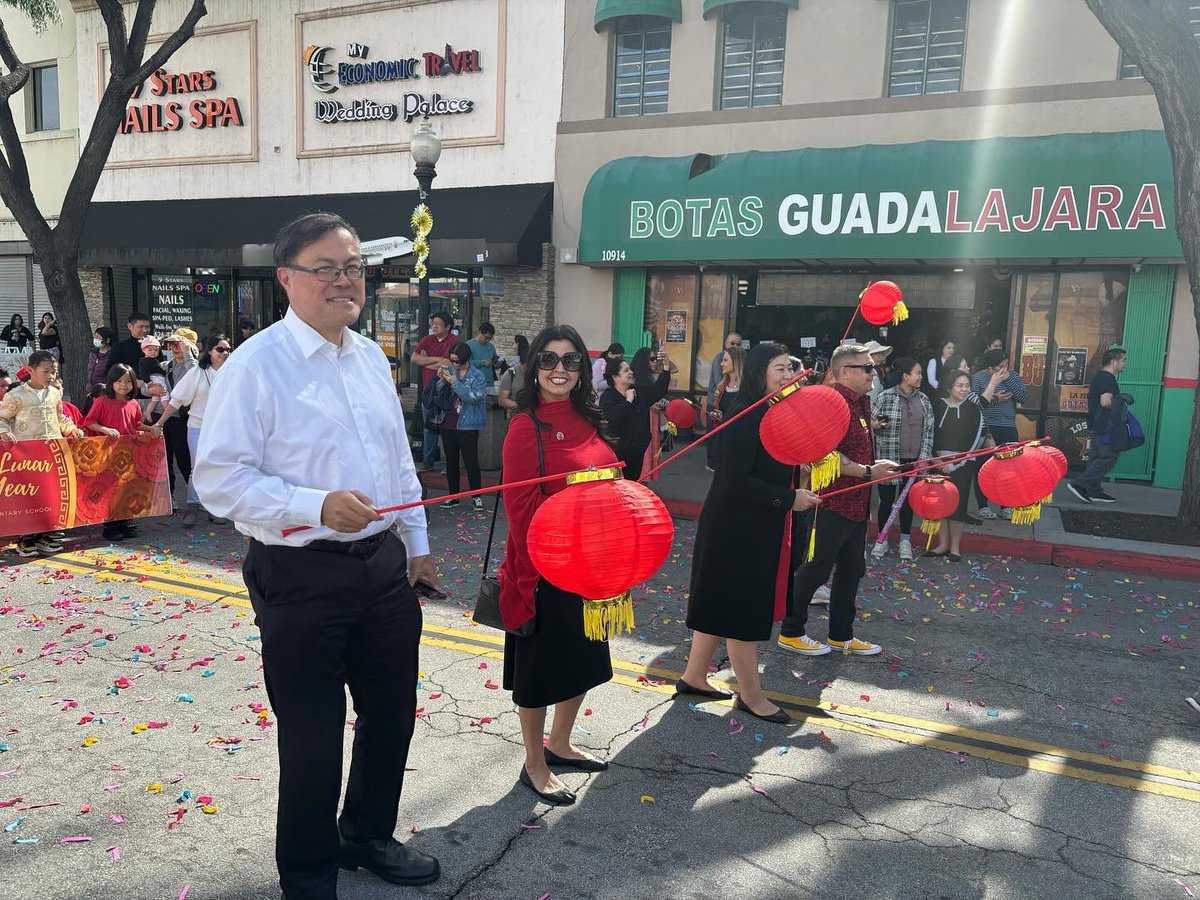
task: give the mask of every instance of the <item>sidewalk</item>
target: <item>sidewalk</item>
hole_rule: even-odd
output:
[[[1179,545],[1114,539],[1065,531],[1059,508],[1086,508],[1091,512],[1108,513],[1131,512],[1172,517],[1178,512],[1181,492],[1135,484],[1113,483],[1105,487],[1119,502],[1106,505],[1081,503],[1066,488],[1066,479],[1055,490],[1052,503],[1043,506],[1040,520],[1032,526],[1017,526],[999,519],[968,526],[962,545],[965,552],[1009,557],[1066,567],[1096,568],[1200,581],[1200,548]],[[676,518],[697,519],[713,476],[705,468],[705,452],[701,447],[667,466],[658,479],[650,483]],[[677,444],[677,454],[685,445]]]
[[[1131,573],[1200,581],[1200,547],[1117,539],[1070,532],[1064,528],[1059,508],[1085,509],[1094,513],[1132,512],[1173,517],[1178,511],[1181,492],[1138,484],[1114,483],[1106,485],[1106,490],[1118,499],[1114,504],[1083,504],[1066,489],[1066,478],[1054,491],[1052,503],[1043,506],[1040,520],[1032,526],[1015,526],[1003,519],[986,520],[977,525],[969,525],[963,541],[963,552],[1007,557],[1065,567],[1108,569]],[[675,519],[698,519],[713,476],[705,467],[706,455],[703,447],[685,453],[690,444],[678,439],[672,460],[649,485],[662,499]],[[445,476],[439,470],[422,474],[424,484],[435,492],[446,490]],[[498,482],[498,471],[484,471],[483,484],[490,487]]]

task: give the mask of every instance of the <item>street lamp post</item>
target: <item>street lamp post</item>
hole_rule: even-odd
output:
[[[441,140],[426,118],[421,124],[410,141],[411,154],[415,165],[414,174],[418,182],[420,202],[431,207],[430,198],[433,180],[437,177],[436,164],[441,154]],[[419,279],[418,337],[422,337],[428,332],[430,312],[428,262],[425,275]]]

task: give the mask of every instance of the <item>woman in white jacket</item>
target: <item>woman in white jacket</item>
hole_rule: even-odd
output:
[[[210,335],[203,343],[200,358],[197,365],[189,370],[171,391],[164,411],[157,424],[161,426],[182,407],[188,407],[187,441],[193,465],[196,461],[200,431],[211,386],[232,349],[230,339],[223,335]],[[186,528],[196,525],[200,503],[193,481],[188,482],[188,504],[182,522]],[[224,521],[209,515],[210,522],[220,523]]]

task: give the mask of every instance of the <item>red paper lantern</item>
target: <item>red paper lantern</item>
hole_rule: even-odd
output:
[[[840,459],[833,452],[846,435],[850,420],[850,410],[844,398],[832,388],[821,386],[801,387],[797,384],[786,386],[772,402],[760,425],[760,436],[764,446],[774,459],[789,465],[813,464],[812,489],[818,490],[832,482],[840,469]]]
[[[697,422],[697,413],[694,403],[682,398],[676,398],[667,403],[665,412],[667,420],[679,429],[690,429]]]
[[[921,531],[928,535],[927,549],[934,535],[940,531],[941,520],[953,514],[958,508],[960,496],[957,488],[949,479],[942,476],[926,476],[914,484],[909,493],[909,505],[922,519]]]
[[[1036,442],[1029,445],[1030,448],[1044,454],[1052,460],[1058,471],[1058,480],[1060,480],[1067,474],[1068,464],[1066,456],[1057,448],[1049,445]],[[1048,494],[1042,502],[1047,503],[1053,501],[1053,494]]]
[[[860,295],[859,309],[864,319],[872,325],[898,324],[908,318],[908,312],[903,300],[903,295],[899,286],[889,281],[880,281],[868,285]]]
[[[569,488],[548,498],[535,513],[528,532],[529,554],[539,573],[556,587],[583,596],[585,633],[593,640],[609,640],[622,630],[632,630],[634,623],[630,588],[650,578],[666,560],[673,543],[674,531],[671,517],[662,501],[646,486],[624,479],[616,467],[582,471],[566,476]]]
[[[1035,449],[1026,452],[1025,446],[1000,452],[984,463],[979,474],[979,482],[986,496],[992,501],[1013,509],[1012,522],[1016,524],[1031,524],[1040,518],[1041,502],[1050,494],[1060,478],[1057,465],[1050,456]]]

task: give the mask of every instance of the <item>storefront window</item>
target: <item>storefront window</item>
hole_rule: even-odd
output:
[[[697,342],[694,358],[692,389],[697,395],[707,393],[713,357],[723,352],[725,336],[730,329],[732,299],[735,286],[735,276],[731,273],[705,273],[701,278],[700,311],[697,324]]]
[[[1021,429],[1023,438],[1047,433],[1075,465],[1082,461],[1089,382],[1100,369],[1105,350],[1120,342],[1124,327],[1129,269],[1051,273],[1032,273],[1023,277],[1021,304],[1022,328],[1020,340],[1019,371],[1028,388],[1028,396],[1022,407],[1025,420]]]
[[[698,277],[695,272],[651,272],[648,279],[643,331],[650,333],[653,353],[661,343],[667,353],[668,359],[678,367],[678,372],[672,376],[670,387],[671,391],[685,391],[694,383],[693,362],[696,352],[695,323]],[[626,356],[631,359],[632,353],[627,347]]]
[[[410,359],[411,351],[417,341],[417,282],[407,280],[398,282],[384,282],[374,288],[375,303],[366,306],[373,311],[373,335],[395,370],[398,384],[411,382]]]

